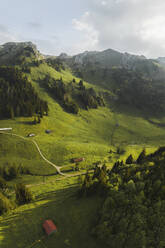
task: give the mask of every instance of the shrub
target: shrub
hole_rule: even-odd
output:
[[[19,176],[19,171],[18,167],[14,165],[10,165],[10,166],[8,165],[4,167],[3,168],[3,177],[4,179],[10,181],[8,180],[13,180],[11,179],[17,178],[18,174]]]
[[[117,147],[117,149],[116,153],[121,155],[125,153],[125,149],[122,147]]]
[[[5,180],[1,177],[0,178],[0,188],[1,190],[5,190],[7,188],[7,184]]]
[[[14,207],[10,200],[1,193],[0,194],[0,215],[1,215],[6,212],[14,208]]]
[[[25,204],[31,202],[34,198],[29,188],[25,187],[27,186],[21,183],[20,183],[15,186],[16,200],[19,205]]]

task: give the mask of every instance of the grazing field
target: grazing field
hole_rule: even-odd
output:
[[[147,153],[155,151],[158,146],[165,144],[165,119],[161,118],[153,119],[141,115],[137,112],[130,109],[129,113],[125,111],[121,112],[108,105],[87,111],[81,109],[77,115],[66,113],[58,103],[52,99],[50,95],[42,88],[38,82],[44,79],[45,74],[47,73],[56,79],[62,77],[65,83],[73,80],[73,75],[68,71],[57,72],[44,64],[42,64],[36,68],[31,68],[31,74],[27,74],[40,97],[48,102],[49,108],[49,114],[41,119],[41,123],[37,124],[33,123],[34,117],[28,117],[16,118],[12,120],[0,120],[0,127],[12,127],[12,133],[28,138],[25,140],[15,136],[7,135],[0,133],[0,169],[9,165],[23,166],[28,169],[30,173],[20,175],[12,181],[7,182],[10,187],[10,198],[15,200],[12,191],[16,183],[22,182],[28,185],[32,190],[36,198],[33,203],[21,206],[7,214],[0,217],[0,248],[31,248],[29,247],[39,248],[45,247],[50,248],[58,247],[62,248],[69,247],[75,248],[79,247],[82,248],[86,247],[95,248],[104,247],[93,239],[91,235],[91,228],[95,223],[98,211],[102,203],[102,199],[96,197],[79,199],[76,197],[78,177],[68,178],[62,177],[56,174],[55,168],[42,159],[37,150],[32,140],[35,140],[39,146],[41,151],[46,158],[58,166],[62,166],[62,171],[72,174],[76,164],[70,162],[72,158],[85,158],[85,160],[78,165],[80,173],[93,168],[96,163],[106,164],[110,169],[117,160],[126,160],[131,153],[135,161],[144,147]],[[44,220],[49,218],[53,220],[57,226],[58,232],[50,237],[46,237],[42,229],[42,224]],[[31,133],[36,135],[33,137],[27,137]],[[48,134],[45,132],[47,129],[52,131]],[[121,153],[116,152],[118,149],[124,151]],[[91,87],[86,82],[85,87]],[[96,91],[101,89],[96,87]],[[77,83],[80,80],[76,78]]]
[[[99,107],[98,109],[80,110],[79,115],[70,114],[66,113],[57,102],[55,102],[47,92],[39,85],[38,81],[43,80],[45,75],[48,74],[53,78],[57,79],[62,77],[65,83],[72,80],[73,76],[70,71],[66,71],[58,72],[45,64],[41,64],[40,66],[31,68],[31,73],[27,75],[41,98],[47,101],[49,106],[49,115],[43,117],[40,124],[33,125],[33,117],[29,118],[16,118],[13,120],[0,120],[0,127],[13,127],[12,132],[19,135],[26,136],[30,133],[34,133],[36,137],[29,137],[29,142],[15,137],[7,137],[0,133],[0,167],[7,163],[22,164],[30,169],[32,173],[37,173],[39,169],[40,174],[50,174],[55,172],[53,167],[43,161],[34,145],[30,140],[33,139],[36,141],[45,157],[54,163],[59,166],[72,166],[70,159],[77,157],[84,157],[85,161],[80,164],[80,168],[87,168],[97,161],[106,162],[113,162],[116,158],[120,159],[119,156],[109,159],[109,150],[112,149],[115,151],[117,147],[123,147],[126,152],[121,158],[125,160],[128,153],[133,153],[136,158],[142,147],[147,147],[151,150],[159,146],[164,144],[165,136],[165,130],[164,123],[164,119],[156,119],[157,126],[154,121],[149,121],[134,110],[129,109],[129,114],[123,111],[122,113],[110,107]],[[52,130],[50,134],[45,133],[46,129]],[[77,83],[80,79],[76,78]]]
[[[63,181],[56,181],[49,183],[31,187],[36,197],[35,202],[18,208],[10,214],[0,218],[0,244],[1,248],[28,248],[32,247],[37,248],[47,247],[52,248],[57,246],[61,248],[70,247],[76,248],[92,247],[90,248],[102,247],[91,235],[91,229],[97,218],[97,213],[102,203],[102,199],[97,197],[89,198],[83,198],[79,199],[76,195],[77,191],[77,178],[70,178]],[[47,219],[52,219],[57,226],[58,232],[49,237],[46,236],[42,228],[42,223]],[[35,242],[40,240],[42,242]]]

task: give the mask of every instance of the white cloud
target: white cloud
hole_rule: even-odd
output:
[[[0,25],[0,44],[3,44],[7,42],[13,42],[21,40],[19,36],[18,38],[18,35],[14,33],[9,31],[7,27],[3,25]]]
[[[72,23],[74,27],[79,33],[78,35],[82,36],[79,46],[85,50],[105,49],[110,48],[125,52],[126,51],[133,53],[139,53],[150,57],[157,56],[165,56],[165,19],[164,15],[165,5],[165,0],[122,0],[88,0],[88,12],[85,12],[83,16],[78,19],[74,19]]]
[[[80,51],[95,49],[97,48],[98,40],[98,32],[90,22],[91,15],[90,17],[90,12],[85,12],[84,14],[79,20],[75,19],[72,20],[72,24],[74,28],[75,29],[81,32],[83,36],[81,40],[80,38],[79,44],[76,44],[76,46],[75,50],[82,50]]]
[[[106,6],[107,5],[107,1],[101,1],[101,5]]]

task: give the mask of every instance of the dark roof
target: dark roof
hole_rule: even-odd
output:
[[[76,162],[80,162],[86,160],[83,158],[74,158],[73,161]]]
[[[43,222],[43,227],[45,231],[47,234],[48,235],[49,235],[57,231],[57,227],[55,225],[52,220],[45,220],[44,224]]]
[[[44,131],[47,133],[51,133],[51,130],[48,129]]]

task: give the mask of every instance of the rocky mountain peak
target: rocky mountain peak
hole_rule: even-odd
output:
[[[37,60],[41,56],[38,50],[37,49],[36,45],[31,42],[9,42],[0,46],[0,64],[7,64],[14,63],[14,65],[16,61],[20,59],[19,58],[24,56],[25,57],[35,57]]]

